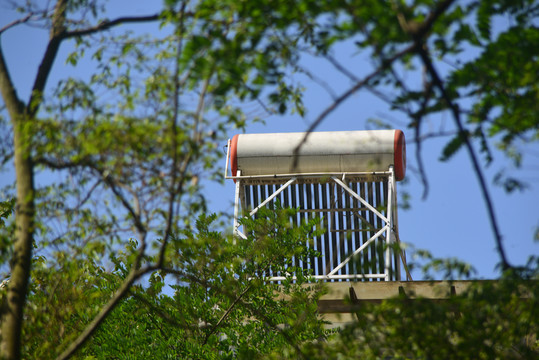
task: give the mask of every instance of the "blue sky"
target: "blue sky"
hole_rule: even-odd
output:
[[[321,131],[359,130],[372,128],[367,119],[380,119],[391,122],[404,131],[407,139],[408,167],[406,184],[399,183],[398,190],[408,192],[411,196],[411,209],[399,211],[400,239],[416,248],[428,250],[438,257],[456,257],[470,263],[478,270],[477,278],[492,278],[496,276],[495,266],[499,261],[483,198],[466,151],[461,149],[449,162],[440,162],[439,157],[447,138],[436,138],[423,142],[423,158],[429,182],[429,193],[426,200],[421,200],[423,188],[418,178],[411,169],[416,163],[414,156],[415,146],[411,141],[414,133],[405,127],[407,120],[404,114],[390,111],[385,103],[368,92],[362,92],[353,96],[329,116],[316,130]],[[539,255],[539,244],[533,240],[535,230],[539,225],[539,145],[526,148],[522,171],[513,170],[501,153],[495,153],[494,162],[485,172],[509,260],[513,264],[524,264],[529,255]],[[5,32],[1,38],[4,54],[20,96],[26,99],[46,44],[47,34],[40,30],[23,25]],[[318,85],[303,77],[298,77],[305,85],[305,105],[308,113],[304,119],[296,115],[278,116],[265,116],[265,125],[259,123],[248,126],[247,133],[304,131],[308,126],[332,101],[328,93]],[[206,194],[210,201],[210,210],[231,213],[234,194],[233,181],[227,181],[224,185],[206,184]],[[324,78],[338,95],[346,90],[351,83],[325,62],[305,57],[302,62],[314,73]],[[529,184],[529,188],[526,192],[507,195],[504,190],[492,184],[493,175],[503,167],[509,169],[513,176],[520,177]],[[370,68],[369,54],[360,54],[352,57],[353,49],[345,44],[335,55],[360,77]],[[454,127],[451,117],[446,114],[431,117],[425,120],[424,129],[432,131],[453,131]],[[64,60],[70,44],[66,42],[56,60],[50,82],[75,71],[64,66]],[[132,15],[147,14],[148,1],[130,1],[126,13]],[[17,18],[17,14],[6,11],[7,1],[0,0],[0,28]],[[1,173],[0,185],[12,182],[12,173]],[[411,75],[406,80],[412,83],[420,80]],[[416,272],[413,277],[420,280],[421,274]],[[114,2],[121,10],[121,2]],[[146,27],[151,31],[155,31],[156,27]]]

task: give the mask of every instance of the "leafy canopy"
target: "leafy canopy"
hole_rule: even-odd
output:
[[[28,1],[16,8],[22,18],[0,29],[0,34],[27,23],[47,30],[50,37],[28,100],[20,99],[2,55],[0,59],[0,87],[4,103],[0,110],[0,162],[3,171],[14,158],[17,178],[2,190],[0,213],[0,243],[2,286],[2,356],[46,358],[58,357],[105,358],[121,353],[134,357],[326,357],[337,354],[347,357],[468,357],[493,358],[532,357],[538,351],[532,335],[537,332],[536,291],[537,266],[534,259],[520,271],[507,262],[482,170],[499,150],[520,167],[525,145],[536,142],[539,136],[536,44],[539,36],[535,23],[539,7],[534,0],[413,1],[339,0],[256,1],[212,0],[186,2],[169,0],[148,16],[113,15],[111,5],[96,1],[58,1],[53,4]],[[269,115],[304,114],[302,74],[324,86],[325,81],[303,65],[305,55],[324,60],[350,81],[350,87],[339,93],[328,92],[333,101],[310,125],[312,131],[352,95],[367,89],[388,103],[388,107],[403,113],[418,145],[416,158],[420,175],[428,188],[420,151],[422,139],[434,135],[423,129],[426,117],[449,116],[455,124],[440,159],[448,160],[462,148],[467,150],[488,207],[504,277],[497,285],[483,284],[444,303],[397,299],[357,312],[357,321],[331,337],[323,330],[315,306],[321,290],[318,285],[307,286],[309,273],[294,267],[290,257],[313,256],[305,245],[316,221],[293,228],[288,220],[292,210],[280,209],[244,223],[250,238],[244,242],[223,234],[224,226],[208,213],[204,187],[208,180],[222,180],[220,144],[230,132]],[[371,59],[371,66],[356,74],[333,56],[344,45]],[[257,276],[270,267],[297,276],[277,289]],[[521,180],[500,171],[495,180],[509,191],[524,188]],[[50,81],[63,63],[74,68],[74,74]],[[59,47],[71,45],[68,56],[56,59]],[[431,265],[453,269],[453,262],[433,261]],[[479,162],[476,146],[485,160]],[[143,23],[149,31],[134,26]],[[507,26],[496,25],[507,18]]]

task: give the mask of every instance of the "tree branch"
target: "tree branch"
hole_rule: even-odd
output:
[[[150,22],[155,21],[161,18],[161,14],[153,14],[155,15],[141,16],[120,17],[116,19],[108,21],[103,21],[95,26],[84,29],[78,30],[69,31],[65,32],[62,36],[64,39],[76,37],[80,37],[93,34],[107,30],[116,26],[129,23],[133,23]]]
[[[398,10],[397,5],[393,2],[394,9],[401,28],[413,39],[416,50],[433,82],[433,85],[439,90],[451,113],[458,131],[462,136],[466,148],[473,166],[484,199],[492,230],[494,235],[498,253],[500,254],[502,269],[505,270],[511,268],[504,251],[502,240],[489,191],[481,168],[476,154],[463,126],[460,116],[460,111],[447,91],[424,46],[424,38],[437,18],[439,18],[455,0],[445,0],[437,5],[422,23],[409,23],[402,12]]]
[[[421,131],[421,127],[422,121],[426,111],[427,106],[430,100],[432,92],[432,84],[424,81],[424,97],[419,110],[414,114],[410,114],[415,120],[415,127],[414,136],[416,144],[416,150],[415,154],[419,172],[420,176],[423,186],[423,190],[422,199],[424,200],[427,198],[429,190],[429,185],[428,180],[423,162],[422,153]]]
[[[16,182],[17,201],[15,208],[15,236],[11,261],[11,274],[10,283],[7,289],[7,295],[2,305],[2,311],[0,319],[0,357],[4,359],[19,359],[21,355],[21,336],[27,292],[31,268],[32,255],[35,227],[35,201],[34,166],[31,154],[29,134],[27,125],[30,119],[24,112],[24,105],[18,97],[3,55],[2,49],[0,44],[0,92],[7,108],[13,129],[13,148]]]
[[[178,158],[178,121],[180,102],[181,87],[179,80],[181,70],[180,66],[181,62],[181,56],[183,49],[184,18],[183,14],[185,10],[186,3],[183,1],[181,8],[181,17],[178,26],[178,46],[176,55],[174,87],[173,114],[171,121],[172,147],[171,183],[169,189],[169,201],[167,223],[163,238],[163,242],[159,253],[158,262],[158,266],[163,266],[165,258],[166,249],[172,230],[172,225],[174,217],[174,204],[178,193],[176,190]],[[184,175],[183,171],[180,175],[180,184],[182,184],[184,180]],[[181,185],[178,190],[181,191]]]
[[[122,193],[118,189],[116,182],[109,176],[102,171],[94,167],[93,168],[99,172],[103,179],[105,183],[109,186],[112,191],[118,198],[124,207],[133,218],[136,227],[142,238],[140,239],[142,243],[141,246],[143,253],[145,245],[145,241],[147,230],[145,226],[140,218],[140,214],[136,212],[129,202]]]
[[[362,88],[369,85],[367,84],[390,66],[392,63],[406,54],[407,54],[415,50],[416,45],[415,43],[396,53],[388,59],[383,59],[381,65],[366,77],[359,81],[347,91],[334,100],[335,101],[322,112],[308,128],[305,135],[300,143],[296,147],[294,150],[294,158],[293,167],[297,166],[298,157],[300,149],[306,142],[311,132],[315,130],[325,118],[342,104],[347,99]]]
[[[36,164],[42,164],[54,169],[60,170],[81,167],[87,167],[97,172],[104,182],[118,198],[122,205],[133,218],[135,227],[139,233],[141,244],[138,257],[137,258],[137,263],[141,259],[144,252],[145,252],[146,242],[147,228],[142,222],[140,214],[129,202],[124,195],[118,188],[122,185],[118,183],[105,172],[107,171],[100,168],[89,159],[82,159],[76,162],[64,161],[54,161],[45,157],[41,157],[36,160]],[[101,180],[96,183],[96,187],[101,181]]]
[[[50,39],[44,55],[40,64],[38,70],[32,89],[29,101],[27,105],[27,112],[31,118],[35,117],[41,103],[44,89],[53,64],[59,49],[61,43],[63,39],[62,36],[65,31],[65,27],[67,6],[67,0],[59,0],[56,5],[52,18],[52,26],[50,34]]]
[[[382,60],[382,64],[374,71],[370,74],[358,82],[347,91],[336,99],[333,103],[324,110],[311,125],[307,130],[307,134],[300,145],[301,146],[306,141],[308,134],[315,130],[325,118],[339,106],[347,99],[352,95],[362,88],[369,85],[368,83],[389,67],[393,62],[410,52],[414,51],[416,45],[414,44],[398,52],[391,57],[387,59]],[[299,149],[299,145],[298,147],[295,149]]]
[[[39,68],[32,90],[31,96],[28,105],[29,114],[34,117],[41,102],[43,92],[54,61],[59,49],[61,42],[66,39],[85,36],[104,31],[116,26],[129,23],[136,23],[156,21],[160,18],[160,14],[145,16],[122,17],[109,21],[104,21],[93,27],[80,30],[67,31],[65,27],[66,0],[61,0],[57,3],[53,20],[53,27],[51,33],[51,37]]]
[[[184,329],[191,330],[187,323],[182,319],[184,323],[179,322],[163,310],[146,299],[146,297],[142,295],[130,290],[129,293],[131,295],[139,301],[143,303],[147,306],[153,311],[167,322],[172,325],[176,327],[180,327]],[[167,337],[169,335],[164,333],[161,327],[159,329],[163,336],[163,337]]]
[[[12,120],[24,112],[24,104],[20,100],[16,92],[15,87],[12,81],[9,70],[5,61],[1,44],[0,40],[0,92],[1,94],[9,114]]]
[[[57,357],[57,360],[64,360],[69,358],[74,355],[76,351],[80,349],[84,344],[88,340],[114,308],[115,308],[122,299],[129,291],[134,282],[147,273],[159,269],[154,266],[150,266],[136,270],[134,266],[123,283],[106,305],[101,310],[98,314],[78,337],[75,341],[73,341],[63,353]]]
[[[265,324],[280,333],[283,337],[288,343],[288,344],[292,346],[303,359],[308,359],[307,355],[302,351],[297,342],[289,336],[285,329],[281,329],[267,316],[263,310],[253,307],[251,304],[241,301],[242,305],[247,308],[251,310],[257,316],[264,321]]]
[[[429,186],[428,179],[426,175],[424,165],[422,159],[422,150],[421,152],[422,143],[420,140],[421,131],[420,128],[422,121],[421,117],[416,120],[414,132],[414,136],[416,144],[416,149],[415,154],[421,181],[423,185],[423,190],[422,199],[424,200],[428,197]]]
[[[474,171],[479,182],[480,187],[485,203],[491,226],[494,236],[498,253],[500,254],[502,269],[505,271],[512,267],[508,262],[502,242],[502,237],[499,230],[498,223],[494,212],[494,208],[488,187],[487,187],[484,175],[472,145],[467,135],[463,136],[464,143],[469,155]],[[465,130],[460,117],[460,113],[456,105],[452,100],[450,96],[447,92],[443,83],[432,62],[423,47],[418,46],[418,52],[430,75],[434,84],[440,91],[451,112],[459,133],[465,134]]]
[[[244,295],[251,289],[251,285],[248,285],[242,292],[233,302],[223,314],[218,321],[211,329],[206,335],[202,345],[206,345],[206,344],[210,337],[214,334],[217,329],[221,324],[228,316],[239,302],[240,302]]]
[[[31,12],[24,17],[20,19],[15,20],[1,28],[0,29],[0,35],[7,30],[19,24],[25,23],[30,20],[30,18],[35,14]]]

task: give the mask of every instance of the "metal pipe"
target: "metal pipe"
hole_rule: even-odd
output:
[[[321,172],[303,173],[299,174],[295,173],[270,174],[264,175],[257,175],[235,176],[231,176],[225,175],[225,179],[263,179],[284,178],[282,177],[289,178],[294,177],[298,178],[309,177],[321,177],[326,176],[328,177],[346,174],[348,176],[352,175],[375,176],[386,176],[390,173],[387,171],[375,171],[371,172],[348,172],[344,173],[340,172]]]
[[[232,140],[228,139],[227,144],[226,165],[225,163],[225,174],[224,172],[225,179],[227,178],[228,174],[229,159],[230,153],[229,155],[231,141]]]
[[[390,252],[391,242],[391,233],[393,224],[392,219],[393,219],[392,214],[392,209],[393,201],[392,203],[393,195],[393,185],[394,179],[393,170],[393,166],[389,167],[391,174],[389,175],[388,184],[388,205],[387,209],[388,221],[387,223],[388,227],[386,235],[386,242],[385,263],[385,267],[384,271],[386,275],[385,277],[385,281],[389,281],[390,263],[391,256]]]
[[[237,181],[236,183],[235,192],[235,196],[234,217],[234,225],[233,223],[234,229],[234,234],[236,234],[245,239],[247,239],[247,238],[244,234],[239,231],[239,223],[238,219],[239,215],[239,205],[240,187],[241,181]],[[238,169],[237,174],[241,174],[241,173],[240,169],[239,171]]]
[[[364,278],[368,279],[377,278],[384,278],[385,274],[349,274],[347,275],[331,275],[333,276],[325,275],[314,275],[309,277],[318,280],[328,280],[349,279],[360,279]],[[271,281],[283,281],[287,279],[297,280],[296,276],[289,277],[281,276],[276,276],[274,277],[270,277],[264,280]]]

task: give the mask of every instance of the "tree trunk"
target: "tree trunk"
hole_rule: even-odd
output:
[[[25,114],[23,105],[18,99],[12,85],[1,51],[0,52],[0,90],[12,121],[14,140],[14,154],[16,177],[17,198],[15,219],[16,227],[13,256],[11,262],[11,274],[7,290],[7,295],[3,305],[1,321],[1,332],[0,355],[1,359],[20,359],[20,347],[23,312],[30,273],[34,228],[34,218],[35,210],[34,197],[33,166],[30,152],[29,129],[28,125],[29,119]]]
[[[21,333],[26,295],[30,274],[33,241],[35,208],[34,199],[33,167],[30,150],[30,139],[31,133],[28,125],[32,119],[26,115],[25,107],[18,98],[12,82],[0,46],[0,91],[10,117],[13,128],[14,154],[16,176],[17,200],[15,210],[15,220],[16,226],[10,279],[7,288],[7,294],[2,308],[0,334],[0,359],[19,359],[21,355]]]
[[[21,332],[23,321],[23,313],[30,274],[34,227],[34,216],[35,212],[33,174],[33,167],[28,144],[24,131],[25,126],[28,121],[24,116],[19,116],[12,121],[14,130],[15,165],[17,194],[16,212],[15,216],[16,228],[14,250],[11,265],[11,274],[2,316],[0,357],[4,359],[20,359]]]

